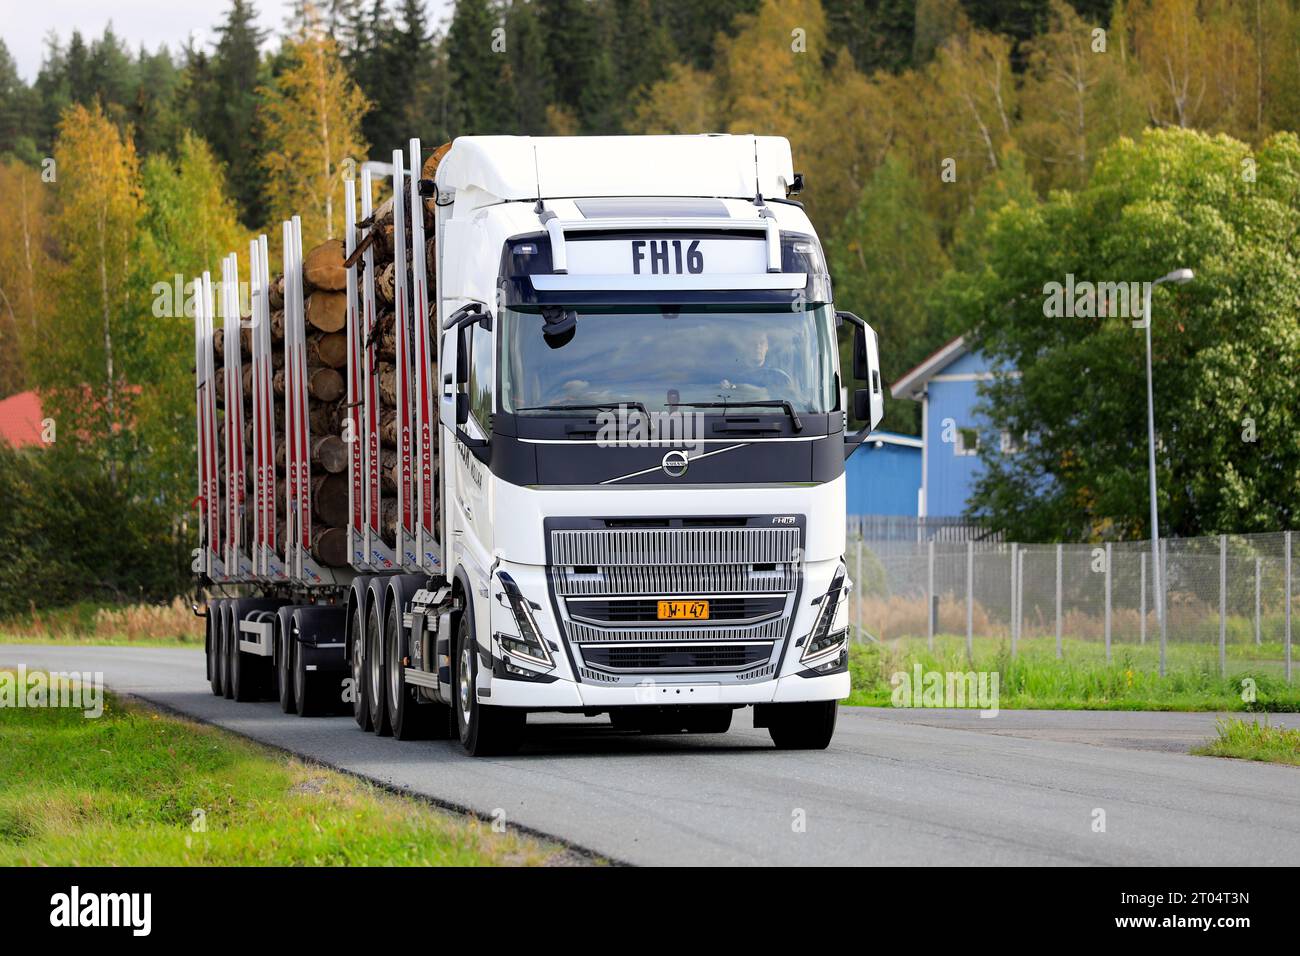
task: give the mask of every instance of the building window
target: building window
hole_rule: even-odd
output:
[[[955,456],[973,456],[978,453],[979,441],[978,431],[974,428],[958,428],[957,433],[957,440],[954,447]]]
[[[1020,449],[1020,443],[1013,434],[1006,430],[1000,431],[1000,451],[1004,454],[1016,454]]]

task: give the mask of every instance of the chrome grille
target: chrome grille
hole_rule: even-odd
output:
[[[644,674],[709,673],[714,680],[743,681],[772,675],[780,647],[787,638],[799,576],[801,528],[783,527],[707,527],[559,529],[551,530],[551,578],[568,638],[576,654],[582,679],[635,683]],[[675,596],[709,598],[726,617],[697,622],[652,620],[654,599]],[[639,621],[614,607],[613,598],[633,599]]]
[[[707,622],[692,626],[671,628],[657,627],[606,627],[594,626],[571,620],[568,626],[570,639],[575,643],[646,642],[664,643],[681,641],[704,642],[712,641],[775,640],[783,635],[786,623],[785,619],[777,619],[749,627],[726,626],[708,626]]]
[[[559,566],[600,566],[693,565],[697,564],[724,565],[780,564],[797,560],[799,541],[798,528],[726,528],[558,530],[552,534],[552,562]]]

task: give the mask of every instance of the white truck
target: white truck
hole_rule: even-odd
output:
[[[609,716],[615,727],[642,733],[723,733],[743,706],[782,748],[825,748],[834,732],[837,702],[849,694],[844,462],[884,413],[876,334],[861,319],[835,310],[821,244],[795,195],[801,186],[785,138],[743,135],[587,137],[461,136],[441,158],[432,181],[419,179],[422,153],[417,140],[382,168],[392,178],[397,334],[398,531],[390,547],[382,538],[373,251],[369,246],[373,163],[362,168],[359,212],[353,182],[347,182],[347,252],[365,249],[347,275],[349,504],[348,568],[325,568],[312,559],[310,424],[306,409],[301,239],[296,221],[284,224],[284,417],[288,429],[277,434],[267,302],[270,285],[265,236],[250,246],[252,399],[239,392],[240,330],[235,256],[224,263],[225,447],[220,447],[212,363],[213,305],[209,276],[201,279],[196,341],[202,542],[196,567],[204,585],[243,596],[215,598],[207,607],[209,676],[214,692],[239,699],[278,694],[285,711],[307,715],[350,707],[359,726],[381,735],[457,738],[472,755],[508,753],[519,746],[530,711]],[[283,516],[275,480],[276,440],[286,443]],[[252,467],[236,437],[246,412],[253,429]],[[432,208],[435,254],[424,256],[426,208]]]

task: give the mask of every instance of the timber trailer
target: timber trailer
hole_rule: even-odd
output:
[[[362,729],[386,736],[456,739],[473,755],[509,753],[519,746],[529,711],[608,716],[616,728],[636,733],[725,733],[735,710],[748,706],[779,748],[825,748],[834,732],[837,703],[849,694],[844,461],[883,416],[877,336],[865,321],[835,309],[823,249],[800,202],[787,139],[747,135],[593,137],[465,136],[440,151],[430,179],[418,139],[345,182],[346,332],[347,558],[329,567],[314,557],[312,423],[307,408],[302,235],[298,219],[283,223],[283,395],[277,394],[267,236],[249,243],[247,316],[241,322],[237,255],[225,258],[217,297],[209,274],[195,281],[200,542],[194,571],[214,598],[206,604],[208,676],[213,692],[237,700],[278,698],[285,712],[306,716],[350,711]],[[384,481],[374,255],[381,239],[394,250],[397,481]],[[391,192],[385,237],[377,220],[377,174]],[[213,342],[219,334],[225,372],[214,372]],[[382,517],[396,508],[396,529],[386,539]]]

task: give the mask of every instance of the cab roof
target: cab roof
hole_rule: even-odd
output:
[[[759,192],[766,197],[783,198],[794,177],[789,141],[783,137],[723,134],[690,135],[530,137],[524,136],[465,136],[457,138],[437,169],[439,189],[480,190],[498,201],[591,197],[708,197],[753,199]]]

